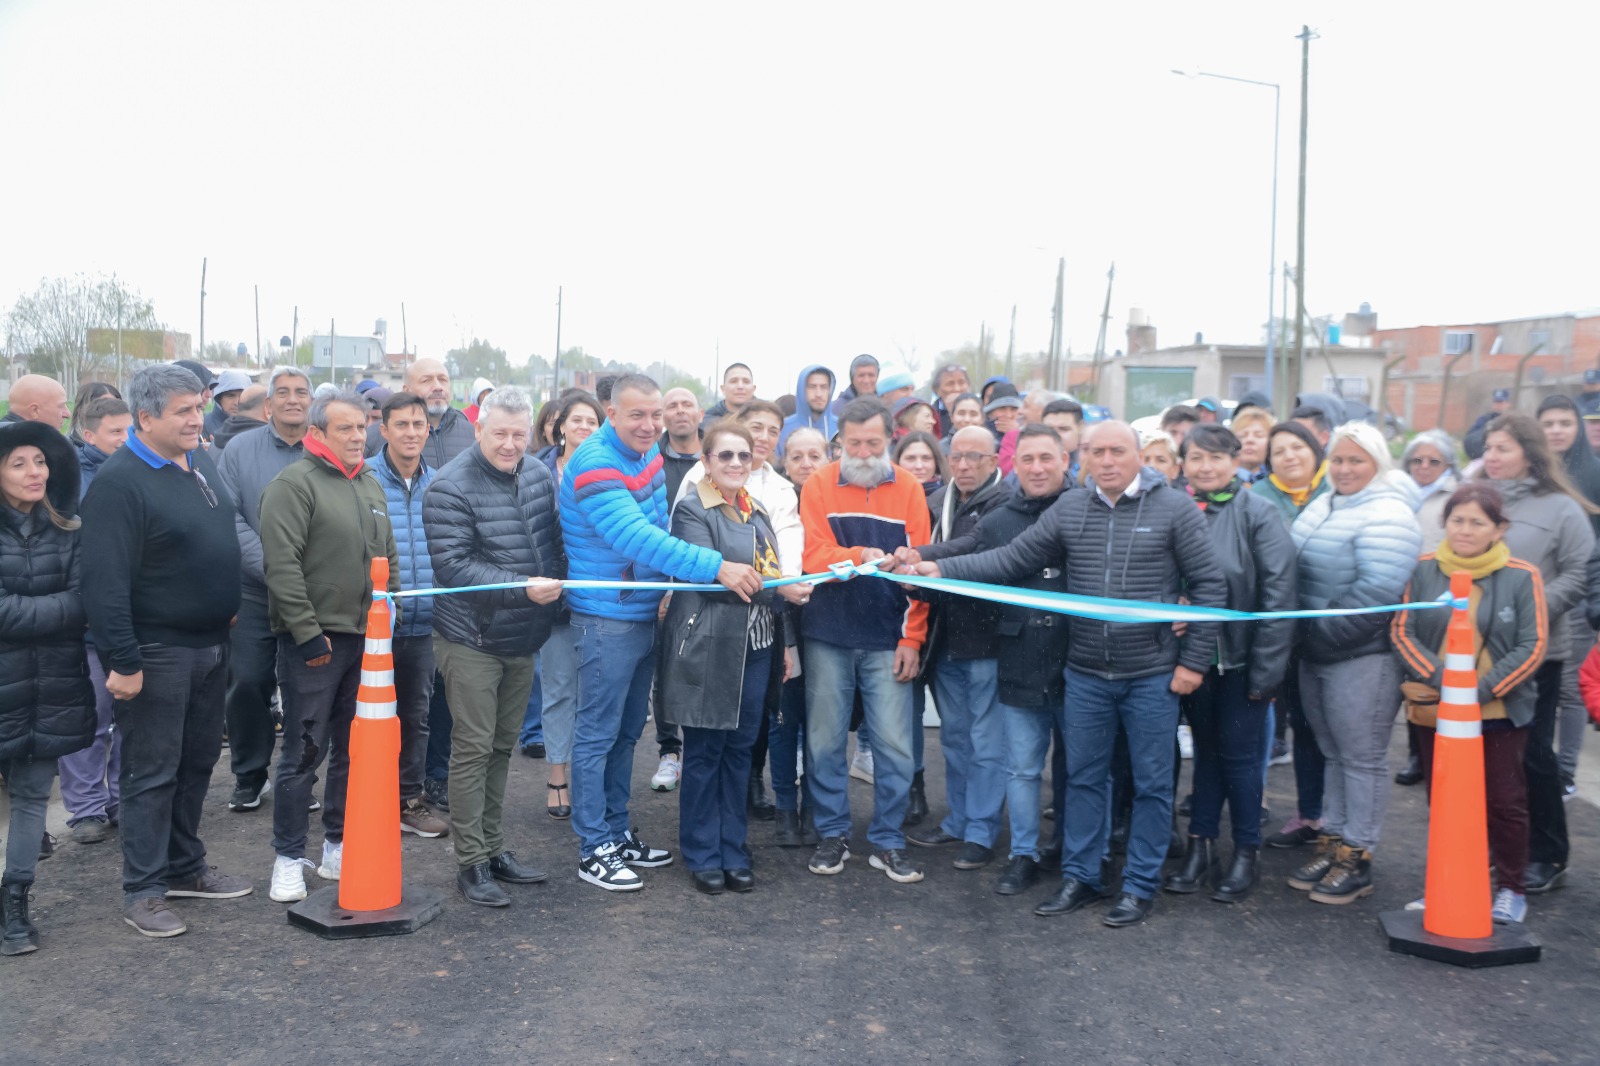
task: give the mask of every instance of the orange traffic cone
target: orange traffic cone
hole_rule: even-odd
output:
[[[400,839],[398,767],[401,743],[392,651],[393,623],[389,601],[374,599],[368,613],[356,715],[349,734],[350,767],[347,792],[341,878],[338,885],[318,890],[289,910],[289,921],[333,940],[413,932],[442,912],[443,900],[435,890],[403,886]],[[389,574],[388,558],[371,560],[372,589],[387,590]]]
[[[1476,670],[1476,631],[1466,609],[1454,608],[1447,632],[1445,665],[1438,709],[1433,761],[1424,911],[1385,912],[1379,918],[1393,951],[1471,967],[1538,961],[1541,945],[1519,925],[1498,928],[1492,923],[1482,725]],[[1451,576],[1451,596],[1459,603],[1468,602],[1472,587],[1471,575],[1459,570]]]

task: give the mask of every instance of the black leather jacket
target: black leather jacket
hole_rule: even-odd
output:
[[[1273,503],[1242,490],[1230,502],[1208,505],[1205,516],[1215,554],[1227,588],[1227,608],[1250,611],[1288,611],[1297,608],[1296,551]],[[1282,683],[1295,632],[1294,620],[1223,623],[1220,627],[1216,662],[1222,671],[1249,669],[1249,691],[1252,696],[1270,697]]]

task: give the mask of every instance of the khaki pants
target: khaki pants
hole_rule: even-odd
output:
[[[516,742],[532,686],[534,671],[534,657],[498,658],[434,636],[434,653],[454,720],[449,770],[449,819],[458,865],[464,868],[484,863],[506,850],[502,832],[502,814],[510,756]]]

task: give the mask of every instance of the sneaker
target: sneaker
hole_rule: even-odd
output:
[[[1425,910],[1425,896],[1411,901],[1405,905],[1404,910],[1411,911],[1421,912]]]
[[[264,796],[271,792],[271,783],[269,778],[258,785],[239,783],[228,800],[228,810],[236,812],[253,811],[260,807]]]
[[[1192,760],[1194,756],[1194,746],[1192,729],[1186,722],[1177,726],[1177,738],[1180,756],[1185,760]]]
[[[834,875],[842,872],[845,862],[850,856],[847,837],[822,838],[808,864],[808,870],[814,874],[825,875]]]
[[[1570,800],[1578,794],[1578,787],[1573,776],[1563,773],[1561,776],[1562,796],[1563,800]]]
[[[427,778],[424,782],[424,800],[436,811],[447,814],[449,810],[448,791],[448,779]]]
[[[912,864],[904,850],[900,849],[875,849],[869,857],[869,866],[882,871],[891,879],[899,883],[913,883],[921,881],[924,876],[923,872]]]
[[[1491,913],[1492,920],[1497,924],[1524,923],[1527,913],[1527,903],[1525,895],[1517,893],[1507,888],[1502,888],[1497,892]]]
[[[1297,816],[1288,821],[1279,832],[1269,835],[1264,842],[1270,847],[1288,849],[1315,843],[1320,834],[1320,828],[1314,824],[1304,821]]]
[[[322,802],[313,795],[308,802],[308,812],[314,813],[322,810],[323,806]]]
[[[186,932],[186,926],[170,909],[162,897],[147,897],[136,900],[124,908],[123,915],[125,922],[143,935],[155,938],[173,937]]]
[[[1284,765],[1291,764],[1293,760],[1292,751],[1288,743],[1280,739],[1276,739],[1273,743],[1269,760],[1269,765]]]
[[[110,836],[109,820],[103,816],[89,816],[76,823],[71,830],[71,836],[74,842],[81,844],[90,844],[102,842]]]
[[[317,874],[322,878],[328,880],[339,880],[341,875],[342,859],[342,842],[324,841],[322,863],[316,869]]]
[[[669,865],[674,861],[670,851],[650,847],[639,840],[634,831],[629,830],[619,848],[619,853],[625,863],[635,868],[655,868]]]
[[[168,883],[165,895],[169,898],[199,898],[218,899],[237,898],[253,893],[253,885],[246,879],[221,873],[214,867],[207,867],[204,871],[190,879]]]
[[[525,757],[532,759],[544,759],[546,756],[546,745],[542,742],[533,742],[521,746],[520,753]]]
[[[874,783],[874,763],[871,748],[858,748],[851,762],[849,769],[849,776],[869,784]]]
[[[400,821],[400,830],[425,838],[434,838],[445,835],[448,831],[449,823],[437,815],[418,797],[406,802],[401,806]]]
[[[643,880],[622,858],[620,846],[614,842],[600,846],[590,857],[580,858],[579,873],[581,879],[609,891],[633,891],[643,887]]]
[[[279,855],[275,859],[269,891],[269,898],[280,903],[292,902],[305,899],[307,894],[303,871],[303,867],[313,866],[310,860]]]
[[[677,788],[682,774],[681,755],[670,753],[661,757],[656,771],[651,779],[651,788],[656,791],[671,791]]]

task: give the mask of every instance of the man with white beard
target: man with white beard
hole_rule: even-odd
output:
[[[849,853],[847,737],[855,694],[860,691],[874,754],[874,811],[867,835],[872,848],[869,864],[899,883],[920,881],[923,875],[906,854],[902,829],[913,771],[911,690],[926,632],[927,604],[909,599],[898,583],[872,578],[818,584],[802,613],[805,644],[803,669],[807,698],[807,771],[814,803],[815,828],[822,839],[808,866],[813,874],[839,874]],[[835,563],[883,560],[898,548],[926,546],[930,538],[930,516],[921,482],[887,458],[893,432],[889,409],[875,399],[863,398],[849,402],[838,415],[842,458],[815,471],[801,496],[801,517],[805,530],[804,571],[814,574]]]

